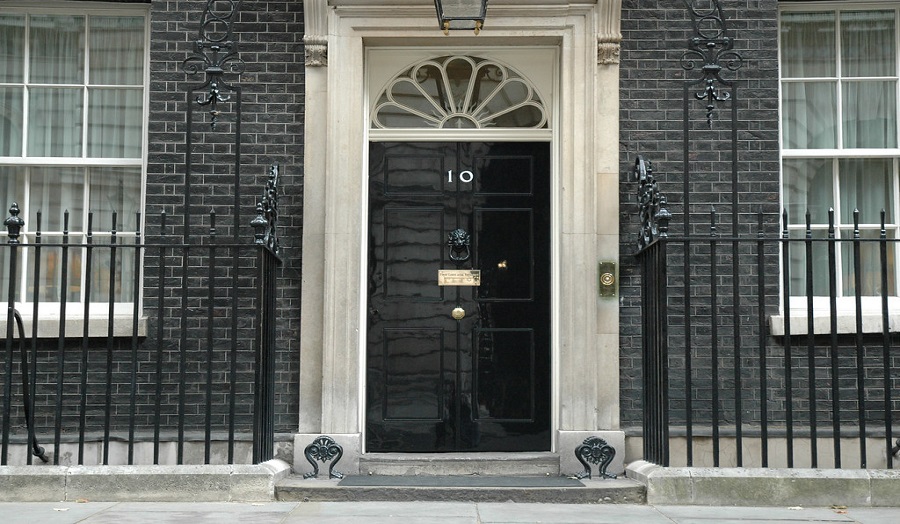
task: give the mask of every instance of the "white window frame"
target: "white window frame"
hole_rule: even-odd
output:
[[[872,77],[881,80],[895,81],[896,99],[900,113],[900,1],[875,0],[867,2],[778,2],[779,119],[780,169],[779,191],[782,210],[786,203],[784,172],[784,160],[810,158],[832,160],[832,192],[834,196],[835,226],[836,239],[852,233],[853,217],[841,216],[841,198],[837,166],[840,159],[869,158],[892,158],[892,188],[893,210],[885,219],[888,238],[900,238],[900,114],[896,120],[898,146],[891,148],[845,148],[843,141],[842,84],[847,81],[842,75],[840,53],[841,40],[840,29],[840,12],[845,11],[895,11],[895,44],[897,48],[894,76]],[[832,149],[787,149],[784,144],[783,86],[793,81],[811,81],[815,80],[830,81],[836,83],[836,147]],[[787,78],[783,77],[781,30],[782,16],[785,12],[831,12],[836,14],[836,68],[834,77]],[[856,331],[856,317],[855,296],[843,296],[843,263],[841,249],[836,249],[838,333],[851,333]],[[863,332],[882,332],[882,300],[880,296],[861,296]],[[790,318],[792,334],[805,335],[808,328],[807,297],[792,289]],[[830,333],[830,298],[826,296],[813,296],[814,333]],[[891,331],[900,331],[900,264],[896,263],[892,269],[895,285],[894,294],[889,296],[889,322]],[[781,315],[771,317],[772,334],[783,335],[785,285],[780,278]],[[790,232],[806,232],[805,217],[789,217],[793,224],[788,226]],[[861,224],[860,231],[880,231],[880,224]],[[828,224],[812,223],[813,231],[828,230]],[[782,272],[788,261],[781,260]],[[797,249],[800,243],[792,243],[792,249]],[[851,77],[864,80],[870,77]],[[898,252],[894,246],[896,262]]]
[[[87,169],[98,167],[127,167],[140,169],[139,209],[142,223],[136,224],[137,231],[143,231],[146,194],[149,116],[151,19],[149,4],[139,3],[71,2],[43,2],[38,8],[34,2],[0,2],[0,14],[35,16],[68,13],[85,17],[85,78],[82,84],[58,84],[62,87],[83,87],[85,100],[82,125],[82,151],[80,157],[26,157],[28,133],[28,96],[24,100],[22,157],[0,157],[0,166],[27,167],[69,167]],[[89,16],[140,16],[144,18],[144,40],[142,88],[141,152],[137,158],[88,158],[87,122],[89,117],[88,87],[105,87],[101,84],[90,85],[88,75],[90,51]],[[82,336],[84,321],[89,323],[89,336],[107,336],[108,301],[91,300],[89,318],[84,318],[84,295],[77,301],[66,301],[66,336]],[[38,337],[57,337],[60,318],[60,302],[39,301],[40,322],[38,329]],[[131,319],[134,313],[135,302],[114,302],[114,334],[118,336],[130,335],[132,331]],[[70,224],[70,243],[79,245],[86,232],[90,198],[90,180],[86,173],[82,197],[84,213],[83,222],[76,225]],[[26,302],[24,293],[20,292],[16,307],[22,315],[30,335],[34,302]],[[21,249],[19,290],[25,290],[31,248]],[[20,204],[26,224],[19,239],[21,243],[33,243],[35,239],[34,225],[28,223],[26,216],[30,211]],[[119,245],[134,244],[136,230],[116,232]],[[110,233],[106,231],[93,231],[93,244],[102,246],[109,244]],[[142,311],[143,284],[141,275],[133,295],[138,302],[138,311]],[[42,237],[62,237],[62,232],[42,229]],[[24,202],[29,202],[31,188],[26,176]],[[28,79],[28,44],[26,46],[24,79]],[[144,318],[139,324],[139,334],[146,335],[146,323]],[[6,315],[0,317],[0,327],[5,333]],[[105,247],[95,252],[101,257],[109,253]],[[87,272],[83,270],[80,278],[82,290]],[[4,214],[11,202],[2,202]],[[118,88],[135,88],[139,86],[116,86]],[[25,41],[29,37],[26,23]],[[15,83],[1,85],[31,85]],[[0,297],[4,304],[8,297]],[[6,278],[5,270],[0,278]]]

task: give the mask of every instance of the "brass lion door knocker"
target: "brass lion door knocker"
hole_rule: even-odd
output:
[[[459,263],[466,261],[470,258],[470,235],[463,228],[457,228],[449,233],[447,243],[450,248],[449,258],[454,262]]]

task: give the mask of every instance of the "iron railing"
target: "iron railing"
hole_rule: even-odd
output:
[[[102,236],[89,229],[81,236],[67,232],[51,236],[40,230],[40,213],[32,233],[23,236],[19,207],[14,204],[7,222],[8,241],[0,245],[0,260],[7,261],[0,287],[5,287],[8,305],[5,352],[0,362],[0,389],[3,393],[0,430],[0,465],[33,462],[21,444],[40,441],[48,448],[54,464],[225,463],[260,462],[274,457],[275,307],[278,243],[275,233],[277,214],[277,166],[272,167],[265,195],[257,207],[255,240],[241,243],[217,235],[215,212],[208,215],[209,234],[197,239],[172,233],[164,213],[150,236],[137,231],[127,236],[114,230]],[[31,328],[16,336],[13,327],[21,311]],[[53,301],[42,299],[49,281],[57,291]],[[66,290],[77,288],[77,301]],[[132,297],[122,292],[125,287],[134,290]],[[13,357],[20,344],[20,360]],[[20,376],[23,388],[14,385]]]
[[[883,212],[877,234],[866,236],[856,211],[853,227],[840,232],[831,212],[826,230],[815,229],[806,216],[805,225],[789,226],[788,213],[782,213],[779,233],[761,212],[754,232],[746,236],[720,236],[715,211],[710,211],[706,235],[670,235],[665,198],[660,195],[648,163],[640,157],[635,166],[643,224],[637,255],[641,269],[644,393],[644,457],[651,462],[670,465],[893,468],[892,459],[898,450],[900,411],[900,362],[892,313],[897,314],[896,258],[899,240],[888,233]]]

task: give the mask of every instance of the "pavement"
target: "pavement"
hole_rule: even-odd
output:
[[[0,503],[0,524],[62,524],[83,523],[100,524],[163,523],[218,524],[222,523],[261,524],[268,523],[377,524],[388,523],[419,524],[523,524],[529,523],[584,524],[624,523],[659,524],[817,523],[900,524],[900,508],[853,508],[666,506],[615,504],[598,505],[444,502],[298,502],[229,503],[85,502]]]

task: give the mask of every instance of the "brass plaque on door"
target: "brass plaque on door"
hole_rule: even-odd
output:
[[[480,286],[481,280],[480,270],[439,270],[438,275],[438,286]]]

